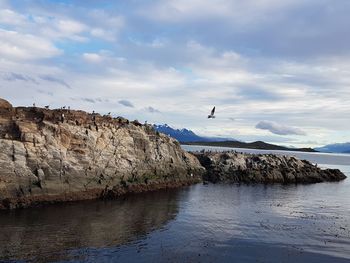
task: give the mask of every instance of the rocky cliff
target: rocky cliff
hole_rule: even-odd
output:
[[[204,180],[211,182],[254,183],[314,183],[328,181],[339,181],[347,178],[342,172],[336,169],[322,169],[305,160],[300,160],[295,157],[269,154],[251,154],[231,152],[215,153],[206,152],[208,153],[195,153],[201,164],[206,168],[206,172],[204,176]]]
[[[126,119],[65,109],[52,110],[35,107],[13,107],[7,101],[0,99],[0,208],[9,208],[24,207],[39,203],[78,200],[115,196],[129,192],[136,192],[190,184],[201,180],[201,174],[204,169],[194,156],[182,150],[177,141],[157,132],[150,125],[142,125],[136,121],[130,122]]]

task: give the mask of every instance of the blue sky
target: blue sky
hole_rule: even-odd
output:
[[[18,1],[0,0],[0,95],[16,105],[49,105],[53,108],[65,105],[89,111],[107,112],[151,123],[166,123],[178,128],[186,127],[201,135],[230,137],[247,141],[259,140],[286,145],[303,146],[317,146],[335,142],[350,141],[349,123],[350,103],[350,36],[348,32],[350,21],[350,2],[346,0],[244,0],[180,0],[128,1],[56,0]],[[215,104],[218,118],[209,120],[205,117]]]

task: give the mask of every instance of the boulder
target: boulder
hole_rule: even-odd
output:
[[[0,99],[0,109],[8,110],[12,110],[13,107],[12,106],[8,101],[1,98]]]

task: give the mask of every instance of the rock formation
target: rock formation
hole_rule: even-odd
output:
[[[204,180],[212,182],[277,183],[311,183],[327,181],[338,181],[347,177],[338,170],[323,170],[307,161],[302,161],[292,157],[273,155],[265,155],[243,154],[231,152],[217,153],[197,153],[193,155],[184,151],[176,140],[158,132],[150,125],[143,125],[136,121],[131,122],[121,117],[113,118],[109,115],[102,116],[96,113],[91,114],[81,111],[66,109],[49,110],[48,108],[30,107],[14,107],[7,101],[0,99],[0,209],[23,207],[44,203],[113,197],[130,192],[140,192],[191,184]]]
[[[314,183],[328,181],[339,181],[347,178],[342,172],[336,169],[327,169],[323,170],[309,162],[304,160],[300,160],[295,157],[269,154],[252,154],[231,152],[211,153],[200,153],[195,153],[201,164],[207,169],[203,179],[210,182],[251,183]]]
[[[183,185],[200,181],[204,169],[194,156],[182,150],[177,141],[163,134],[158,133],[150,125],[141,125],[138,121],[130,122],[123,118],[113,118],[109,115],[103,116],[95,113],[91,114],[81,111],[61,109],[56,110],[34,107],[12,107],[10,103],[0,98],[0,208],[9,208],[24,207],[41,203],[89,199],[115,196],[129,192],[136,192]]]

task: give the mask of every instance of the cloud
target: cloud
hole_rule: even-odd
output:
[[[56,83],[65,87],[69,89],[71,89],[70,85],[68,84],[63,80],[53,76],[49,75],[40,75],[39,77],[40,79],[54,83]]]
[[[58,30],[62,33],[66,35],[71,35],[80,33],[87,30],[87,26],[77,21],[71,20],[59,20],[56,22],[56,26]]]
[[[17,13],[12,10],[8,9],[0,9],[0,24],[15,25],[20,25],[24,24],[26,20],[26,16],[22,15]]]
[[[7,97],[15,105],[30,105],[34,102],[53,106],[68,105],[74,100],[75,107],[91,111],[109,112],[115,105],[113,98],[129,98],[138,105],[138,110],[129,110],[135,106],[129,101],[122,103],[118,110],[124,117],[158,123],[162,122],[201,131],[207,136],[217,135],[245,140],[254,140],[258,137],[274,143],[282,137],[284,143],[305,144],[309,142],[349,141],[350,83],[350,37],[348,33],[350,2],[345,0],[334,1],[270,0],[193,0],[153,1],[145,3],[141,1],[111,2],[106,5],[92,1],[71,1],[67,4],[54,1],[0,1],[0,74],[0,90],[1,96]],[[276,123],[292,123],[297,127],[306,127],[307,135],[301,139],[297,136],[279,136],[254,127],[262,119],[272,120]],[[218,105],[218,114],[216,120],[203,123],[212,105]],[[166,104],[166,114],[150,114],[160,110],[147,105],[161,106]],[[273,130],[285,133],[285,126]],[[42,91],[53,92],[53,97]],[[103,96],[111,98],[108,103]]]
[[[140,10],[140,13],[152,19],[168,22],[193,21],[205,19],[211,19],[216,18],[225,19],[241,24],[239,25],[250,23],[256,23],[276,12],[281,12],[285,9],[300,5],[301,1],[295,1],[287,0],[282,2],[275,0],[256,1],[252,0],[243,1],[237,0],[193,0],[189,2],[185,0],[163,1],[159,0],[151,4],[148,9]]]
[[[242,85],[239,89],[237,93],[237,95],[241,97],[242,98],[249,100],[260,100],[275,101],[279,99],[283,99],[283,96],[276,91],[262,87],[248,86],[246,86]]]
[[[271,132],[272,133],[279,135],[300,135],[305,136],[306,134],[305,132],[298,128],[289,126],[282,125],[275,122],[269,121],[260,121],[256,126],[257,129],[267,130]]]
[[[91,103],[95,103],[97,102],[93,99],[89,98],[81,98],[81,100],[87,102]]]
[[[41,94],[43,94],[53,97],[54,95],[54,93],[50,91],[39,89],[36,90],[36,91]]]
[[[114,12],[111,14],[103,10],[98,10],[96,9],[90,12],[89,13],[89,18],[95,22],[93,27],[91,28],[90,32],[91,36],[112,42],[117,40],[117,38],[120,32],[125,25],[125,20],[122,16],[118,15]]]
[[[103,59],[104,58],[100,55],[95,53],[85,53],[84,52],[83,57],[86,61],[94,63],[98,63],[102,61]]]
[[[3,79],[7,81],[18,81],[16,80],[27,82],[37,83],[37,81],[33,78],[29,76],[18,73],[10,72],[3,74]]]
[[[154,108],[150,106],[148,106],[147,108],[146,106],[146,111],[147,111],[151,113],[160,113],[160,111],[159,110]]]
[[[55,47],[51,42],[44,38],[28,34],[22,34],[17,32],[0,29],[0,55],[6,58],[15,59],[25,60],[38,59],[42,59],[54,57],[62,54],[62,51]]]
[[[129,107],[134,108],[134,106],[130,101],[126,100],[119,100],[118,103],[126,107]]]

